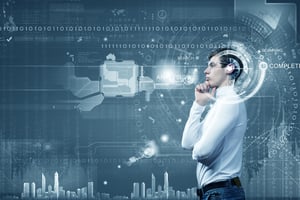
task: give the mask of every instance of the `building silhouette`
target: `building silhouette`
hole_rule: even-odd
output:
[[[44,196],[46,191],[46,179],[43,173],[42,174],[42,186],[41,190],[42,196]]]
[[[152,196],[155,196],[156,180],[156,179],[153,173],[152,172],[151,178],[151,182]]]
[[[94,191],[94,181],[88,181],[86,186],[76,189],[76,191],[66,190],[59,183],[59,176],[58,172],[54,172],[54,186],[49,184],[46,192],[46,177],[42,172],[41,181],[41,187],[37,188],[37,186],[35,182],[30,183],[25,181],[23,184],[23,191],[20,198],[27,199],[88,199],[102,199],[111,199],[110,194],[106,193],[99,193]],[[196,188],[189,188],[184,191],[179,190],[175,191],[169,182],[169,175],[167,171],[163,175],[163,186],[161,185],[156,186],[156,178],[152,172],[151,177],[151,188],[146,188],[146,182],[133,182],[133,189],[130,197],[124,196],[114,196],[113,199],[119,199],[117,200],[128,199],[180,199],[197,200]]]
[[[169,196],[169,183],[168,174],[166,171],[164,174],[164,192],[166,196],[167,199]]]
[[[131,196],[132,199],[138,199],[140,197],[139,192],[139,183],[135,182],[133,184],[133,192]]]
[[[31,185],[31,190],[30,194],[32,195],[29,195],[33,198],[37,197],[36,196],[36,186],[34,182],[32,182]]]
[[[25,182],[23,185],[23,190],[22,197],[27,198],[29,198],[30,194],[29,196],[30,192],[30,186],[28,182]]]
[[[59,197],[59,179],[58,172],[55,172],[54,177],[54,192],[57,198]]]
[[[146,187],[144,182],[142,182],[141,185],[141,198],[145,198],[146,196]]]
[[[131,199],[187,199],[191,200],[193,199],[197,199],[196,188],[197,187],[191,188],[189,188],[185,191],[178,191],[180,190],[175,191],[171,185],[170,187],[169,180],[169,176],[168,172],[164,172],[164,180],[163,187],[160,185],[157,186],[157,191],[155,187],[156,181],[155,177],[152,173],[151,178],[151,188],[146,188],[146,184],[143,182],[140,184],[136,182],[133,183],[133,190],[131,193]],[[139,184],[140,186],[140,196],[137,191],[139,191]]]
[[[88,198],[94,198],[94,183],[92,182],[88,182]]]

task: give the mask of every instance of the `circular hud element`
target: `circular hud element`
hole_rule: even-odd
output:
[[[223,103],[238,103],[246,100],[254,96],[259,90],[261,88],[265,78],[266,72],[267,67],[268,67],[267,63],[260,60],[256,61],[254,61],[252,56],[244,49],[240,47],[239,49],[235,50],[229,50],[227,49],[216,54],[216,56],[220,57],[226,55],[232,55],[240,59],[243,65],[243,72],[242,72],[240,77],[239,78],[235,83],[235,89],[237,93],[240,98],[239,99],[233,98],[226,98],[226,100],[222,100]],[[214,97],[212,99],[216,100]]]

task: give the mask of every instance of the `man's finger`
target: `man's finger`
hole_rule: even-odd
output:
[[[209,88],[210,88],[210,85],[208,81],[205,81],[205,85]]]
[[[216,92],[216,87],[213,87],[210,93],[212,97],[214,97]]]
[[[198,84],[195,89],[200,92],[203,93],[205,93],[209,91],[209,85],[206,83],[200,83],[202,84]]]

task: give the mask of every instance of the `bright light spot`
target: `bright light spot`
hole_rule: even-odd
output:
[[[138,111],[141,112],[143,110],[140,108],[138,108]]]
[[[133,163],[137,161],[139,159],[134,156],[133,156],[129,158],[129,162]]]
[[[196,68],[195,67],[194,72],[198,72],[198,69]]]
[[[107,39],[109,38],[105,37],[103,39],[105,42],[109,40]]]
[[[153,38],[152,37],[151,42],[155,42],[155,39]]]
[[[145,150],[144,148],[144,156],[146,157],[150,157],[155,154],[155,150],[153,148],[149,147],[148,146]]]
[[[185,105],[185,101],[183,100],[182,99],[180,103],[182,104],[180,105]]]
[[[183,119],[179,118],[175,120],[179,123],[183,122],[182,121],[182,120]]]
[[[160,97],[163,98],[164,96],[163,92],[162,94],[161,92]]]
[[[162,73],[161,79],[166,82],[169,83],[175,83],[175,74],[173,70],[169,69],[165,69]]]
[[[160,138],[161,140],[161,141],[165,143],[169,141],[169,136],[165,134],[163,134],[163,136],[162,134]]]
[[[158,150],[158,148],[155,142],[153,141],[148,141],[146,145],[142,152],[142,157],[144,158],[148,158],[152,157],[157,154]]]
[[[158,148],[155,142],[156,141],[150,140],[152,141],[147,141],[147,142],[144,147],[141,148],[138,157],[134,156],[130,157],[126,163],[129,167],[130,166],[135,163],[141,159],[148,158],[150,158],[154,156],[158,153]]]
[[[106,185],[108,184],[108,181],[104,181],[103,184]]]
[[[44,150],[51,150],[51,144],[45,144],[44,146]]]
[[[120,169],[121,167],[121,165],[118,165],[117,168]]]

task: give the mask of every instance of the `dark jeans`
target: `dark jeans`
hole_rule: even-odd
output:
[[[224,187],[220,188],[217,188],[211,189],[204,193],[201,199],[199,200],[245,200],[245,194],[243,188],[238,186],[233,185],[231,186]]]

